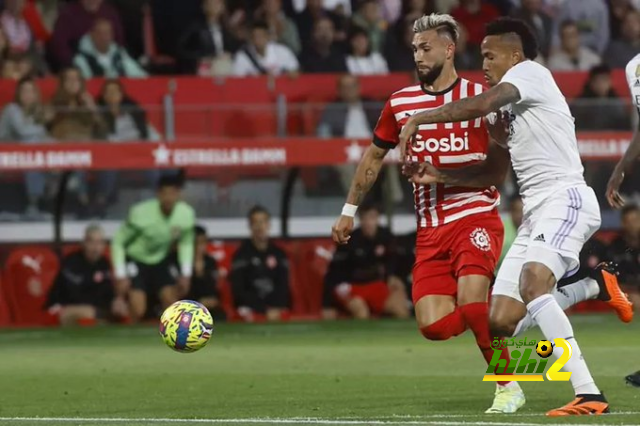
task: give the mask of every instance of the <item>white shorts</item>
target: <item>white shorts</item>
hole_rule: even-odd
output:
[[[525,263],[530,262],[542,263],[552,271],[557,281],[576,272],[579,267],[579,254],[584,244],[600,227],[601,219],[598,201],[594,191],[585,185],[560,190],[528,215],[518,230],[516,238],[501,265],[492,291],[492,295],[504,295],[522,302],[519,283],[521,272]]]

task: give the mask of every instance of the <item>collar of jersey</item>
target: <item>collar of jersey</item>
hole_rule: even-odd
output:
[[[425,94],[436,96],[439,96],[445,94],[450,91],[452,90],[460,83],[461,79],[459,76],[452,85],[445,89],[441,91],[437,92],[430,91],[425,88],[423,84],[421,84],[421,88]]]

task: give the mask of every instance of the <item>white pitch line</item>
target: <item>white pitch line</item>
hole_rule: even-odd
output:
[[[490,422],[486,421],[457,421],[391,420],[364,419],[358,420],[309,418],[268,418],[192,419],[148,418],[110,418],[50,417],[0,417],[1,422],[34,422],[67,423],[81,422],[94,423],[147,423],[170,424],[288,424],[323,425],[427,425],[453,426],[457,425],[478,426],[539,426],[543,423]],[[597,426],[597,423],[563,423],[563,426]]]

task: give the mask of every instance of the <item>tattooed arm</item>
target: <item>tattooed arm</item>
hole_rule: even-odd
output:
[[[358,166],[350,187],[346,203],[359,206],[375,182],[381,169],[383,162],[388,150],[384,149],[372,144],[366,150]],[[332,228],[332,236],[335,242],[341,244],[346,244],[350,237],[354,222],[353,217],[341,215]]]
[[[355,205],[359,205],[362,201],[375,182],[382,166],[384,158],[388,151],[372,144],[368,148],[365,152],[358,166],[350,187],[346,202]]]
[[[521,98],[518,89],[513,85],[509,83],[501,83],[477,96],[466,98],[446,104],[438,108],[413,115],[406,123],[400,135],[400,145],[405,144],[415,135],[419,125],[435,123],[447,123],[465,121],[485,116],[495,111],[508,104],[516,102]]]
[[[429,163],[420,164],[419,172],[411,176],[410,181],[420,184],[443,183],[454,186],[462,186],[474,188],[485,188],[501,185],[506,176],[509,169],[510,157],[508,150],[492,142],[489,147],[488,153],[486,159],[480,162],[464,167],[452,169],[438,169]]]

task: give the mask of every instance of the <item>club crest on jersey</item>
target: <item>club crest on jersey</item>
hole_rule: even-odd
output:
[[[635,72],[635,76],[638,77],[640,77],[640,65],[637,65]]]
[[[491,248],[491,243],[490,238],[485,228],[476,228],[470,235],[470,239],[473,245],[482,251],[489,251]]]

